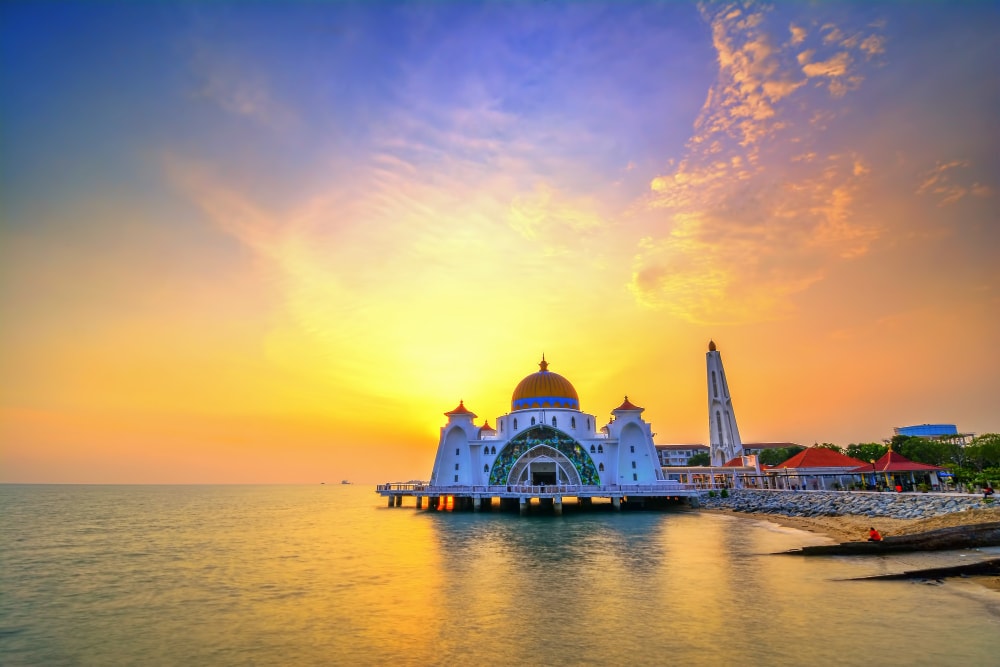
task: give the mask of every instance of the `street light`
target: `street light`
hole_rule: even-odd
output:
[[[877,480],[876,473],[877,475],[876,467],[876,463],[875,459],[869,459],[872,466],[873,472],[873,491],[877,486]]]

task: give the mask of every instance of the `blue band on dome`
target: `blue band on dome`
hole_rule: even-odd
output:
[[[512,410],[519,410],[537,408],[559,408],[579,410],[579,400],[567,397],[543,396],[538,397],[534,397],[518,399],[512,401]]]

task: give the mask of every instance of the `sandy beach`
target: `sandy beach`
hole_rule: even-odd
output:
[[[913,534],[946,527],[1000,521],[1000,507],[975,509],[924,519],[896,519],[850,515],[810,517],[796,517],[772,514],[736,512],[724,509],[703,510],[768,521],[779,525],[824,535],[836,542],[863,541],[867,539],[869,527],[873,526],[886,536]],[[975,577],[976,582],[1000,593],[1000,577],[994,576]]]

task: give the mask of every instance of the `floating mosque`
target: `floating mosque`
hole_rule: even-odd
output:
[[[585,507],[597,501],[619,509],[622,505],[655,506],[674,503],[697,503],[697,489],[665,475],[653,439],[652,425],[643,418],[644,409],[625,396],[620,405],[610,410],[610,421],[601,425],[596,415],[582,411],[580,397],[569,379],[551,370],[543,354],[537,371],[526,376],[514,387],[509,412],[477,426],[477,415],[460,400],[457,406],[444,414],[448,421],[443,426],[429,482],[379,484],[377,492],[388,498],[389,506],[401,506],[403,497],[415,496],[417,507],[465,509],[518,508],[525,514],[533,506],[547,507],[560,514],[566,497]],[[721,357],[714,342],[710,342],[707,359],[710,454],[713,466],[721,466],[744,453]]]

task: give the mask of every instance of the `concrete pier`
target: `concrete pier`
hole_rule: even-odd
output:
[[[392,483],[377,486],[376,492],[386,497],[388,507],[402,507],[404,496],[414,497],[417,509],[460,511],[488,511],[496,508],[494,497],[499,504],[499,511],[512,511],[516,508],[522,515],[537,511],[556,514],[580,510],[597,510],[610,504],[612,510],[659,508],[698,502],[698,494],[704,492],[693,485],[667,481],[644,485],[611,485],[605,486],[557,485],[449,486],[445,487],[411,483]]]

